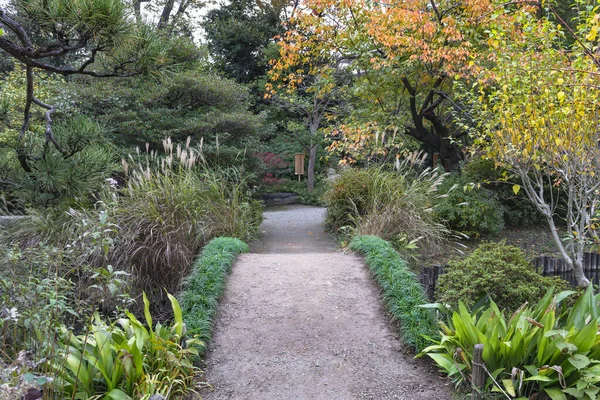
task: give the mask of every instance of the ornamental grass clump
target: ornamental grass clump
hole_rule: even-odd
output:
[[[262,207],[251,199],[244,176],[237,170],[209,169],[203,162],[202,144],[198,149],[191,148],[189,138],[185,146],[175,146],[168,137],[163,142],[165,157],[158,156],[156,151],[147,151],[146,159],[131,169],[124,160],[124,169],[129,175],[127,186],[116,199],[115,220],[121,231],[118,248],[114,255],[121,264],[128,261],[131,265],[136,285],[142,290],[154,294],[162,293],[162,287],[167,286],[167,290],[178,291],[181,279],[188,274],[192,262],[202,245],[217,236],[225,235],[247,239],[256,234],[262,217]]]
[[[202,246],[215,237],[226,235],[246,240],[256,236],[262,217],[262,206],[253,199],[244,174],[234,168],[209,168],[203,159],[202,145],[194,149],[189,140],[183,145],[176,145],[168,138],[163,141],[164,155],[146,146],[146,152],[139,152],[122,161],[124,180],[121,188],[107,188],[96,196],[98,200],[94,209],[73,206],[65,210],[49,210],[29,217],[4,233],[4,239],[24,247],[44,242],[59,248],[91,247],[78,254],[69,269],[80,275],[81,266],[109,266],[130,273],[128,283],[134,298],[144,290],[158,304],[166,304],[164,288],[171,292],[178,292],[182,278],[188,275],[192,263]]]
[[[415,153],[396,163],[394,169],[387,169],[383,167],[363,169],[349,169],[343,172],[325,195],[327,206],[326,226],[334,232],[350,236],[359,235],[374,235],[390,241],[399,249],[414,249],[418,246],[422,251],[437,252],[440,248],[442,243],[452,235],[451,231],[438,221],[433,209],[435,199],[444,195],[437,192],[446,175],[435,169],[422,167],[425,161],[424,155]]]

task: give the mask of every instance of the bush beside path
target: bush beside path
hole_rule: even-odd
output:
[[[382,306],[381,295],[369,276],[368,270],[360,256],[339,252],[335,242],[322,231],[324,208],[289,206],[266,212],[262,240],[250,247],[253,253],[241,255],[234,266],[219,308],[214,332],[205,363],[206,379],[213,387],[200,393],[206,399],[451,399],[450,391],[444,382],[424,360],[414,360],[410,347],[399,341]]]

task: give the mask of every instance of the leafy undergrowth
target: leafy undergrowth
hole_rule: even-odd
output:
[[[600,392],[600,334],[598,330],[600,319],[598,304],[600,295],[594,293],[591,285],[571,308],[567,304],[577,293],[573,291],[554,292],[552,288],[536,303],[525,303],[512,314],[506,313],[493,302],[470,311],[462,302],[457,306],[449,308],[438,303],[429,305],[438,309],[447,316],[441,326],[441,340],[423,351],[460,387],[469,388],[473,370],[473,349],[476,344],[483,344],[483,359],[487,372],[484,398],[507,398],[557,400],[578,399],[597,399]]]
[[[350,244],[350,249],[363,255],[372,275],[382,290],[384,299],[392,316],[400,325],[400,335],[405,342],[420,352],[428,343],[427,337],[436,336],[437,328],[435,316],[430,310],[418,307],[428,302],[422,286],[415,275],[410,270],[407,264],[394,249],[391,244],[376,236],[356,236]]]
[[[188,330],[188,334],[197,335],[202,342],[197,344],[199,353],[203,354],[206,348],[206,343],[211,339],[213,319],[217,309],[218,300],[223,294],[228,274],[237,256],[242,253],[249,251],[248,245],[237,238],[221,237],[212,240],[206,245],[194,265],[192,272],[184,284],[184,289],[179,296],[184,320]]]

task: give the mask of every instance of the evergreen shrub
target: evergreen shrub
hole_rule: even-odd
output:
[[[556,277],[544,277],[537,273],[532,265],[526,258],[522,250],[514,246],[507,245],[504,241],[497,243],[485,243],[480,246],[470,255],[462,260],[454,260],[450,262],[445,274],[440,277],[436,291],[438,301],[455,306],[461,301],[468,307],[472,305],[485,294],[502,309],[514,310],[526,302],[533,304],[543,297],[546,292],[553,286],[558,291],[568,289],[568,283]]]

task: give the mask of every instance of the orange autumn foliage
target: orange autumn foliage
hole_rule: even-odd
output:
[[[361,116],[361,123],[348,124],[354,127],[345,131],[338,126],[337,133],[345,138],[334,146],[350,153],[360,153],[362,143],[379,141],[365,139],[365,135],[384,137],[391,130],[401,132],[429,145],[443,156],[445,151],[451,162],[456,162],[460,149],[453,143],[458,136],[444,119],[442,106],[447,105],[452,95],[452,86],[455,79],[470,79],[478,75],[495,56],[497,43],[488,40],[487,30],[491,27],[508,32],[516,42],[521,40],[514,14],[503,3],[493,0],[438,1],[430,0],[375,1],[361,0],[303,0],[294,17],[288,21],[286,31],[279,39],[280,52],[278,60],[272,60],[267,97],[281,90],[293,92],[309,77],[317,76],[321,79],[331,79],[341,69],[353,72],[353,85],[358,88],[356,97],[373,108],[366,120]],[[516,3],[510,2],[512,8],[531,8],[530,2]],[[356,129],[362,123],[364,129]]]

